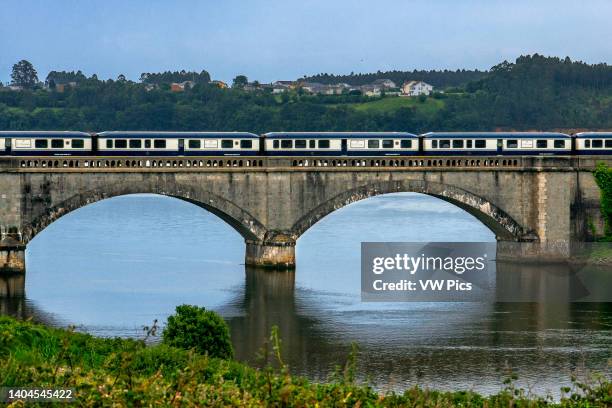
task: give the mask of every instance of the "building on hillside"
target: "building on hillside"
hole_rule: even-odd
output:
[[[292,81],[276,81],[271,84],[272,94],[277,94],[285,92],[289,90],[297,88],[296,87],[296,82]]]
[[[371,85],[377,86],[381,88],[383,90],[394,88],[398,87],[397,86],[392,80],[388,79],[378,79],[374,81],[373,81]]]
[[[311,94],[330,95],[340,95],[347,92],[351,89],[350,85],[344,83],[330,84],[325,84],[313,82],[301,82],[300,87],[306,92]]]
[[[362,93],[363,95],[371,97],[376,97],[381,96],[382,90],[380,86],[370,84],[368,85],[363,85],[359,87],[359,89]]]
[[[210,84],[215,85],[219,88],[223,89],[228,88],[227,82],[226,84],[225,82],[218,80],[213,80],[209,82]]]
[[[407,81],[402,85],[401,92],[401,96],[409,96],[430,95],[433,91],[433,86],[422,81]]]
[[[191,81],[183,81],[185,82],[177,83],[172,83],[170,86],[170,90],[173,92],[182,92],[186,90],[187,89],[191,89],[195,86],[195,82]]]

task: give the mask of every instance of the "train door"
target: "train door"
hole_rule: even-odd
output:
[[[347,139],[341,139],[341,155],[346,156],[348,152],[348,147]]]
[[[184,155],[185,147],[185,140],[183,139],[179,139],[178,142],[178,151],[179,155]]]
[[[503,139],[497,139],[497,154],[501,155],[503,152]]]
[[[12,139],[10,138],[6,138],[5,141],[5,154],[10,155],[12,150]]]

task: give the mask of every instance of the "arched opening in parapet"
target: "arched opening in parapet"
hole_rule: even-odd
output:
[[[113,327],[113,334],[117,334],[117,327],[124,327],[126,335],[139,335],[138,328],[172,312],[176,305],[186,303],[215,308],[232,298],[232,289],[244,285],[244,238],[221,218],[190,203],[176,198],[150,194],[134,194],[105,199],[79,208],[59,218],[42,231],[27,245],[27,259],[26,296],[40,308],[59,317],[65,323],[84,324],[89,331],[104,334],[105,327]]]
[[[326,289],[340,293],[359,293],[360,283],[360,242],[495,242],[496,234],[478,218],[464,209],[443,199],[420,193],[390,193],[363,199],[349,204],[329,213],[309,228],[305,232],[298,240],[296,250],[297,269],[296,284],[316,289]]]

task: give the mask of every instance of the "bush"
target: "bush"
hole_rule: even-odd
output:
[[[186,349],[193,349],[198,353],[225,359],[229,359],[233,357],[233,350],[230,340],[229,329],[225,321],[216,313],[212,311],[208,311],[204,308],[190,305],[181,305],[176,307],[176,313],[168,318],[168,322],[163,331],[163,343],[175,347]]]

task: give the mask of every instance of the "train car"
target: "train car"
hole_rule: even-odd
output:
[[[571,136],[562,133],[546,132],[430,132],[422,135],[422,147],[424,155],[545,155],[566,155],[571,154],[572,150]]]
[[[109,131],[96,134],[97,154],[104,156],[209,156],[250,156],[259,154],[260,148],[260,137],[254,134],[245,132],[169,132],[137,131]]]
[[[404,132],[273,132],[264,134],[265,151],[268,156],[384,156],[417,155],[419,151],[419,140],[417,135]]]
[[[88,133],[73,131],[0,131],[0,154],[10,156],[79,156],[92,154],[92,138]]]
[[[612,154],[612,132],[583,132],[574,134],[575,154],[580,155],[608,155]]]

